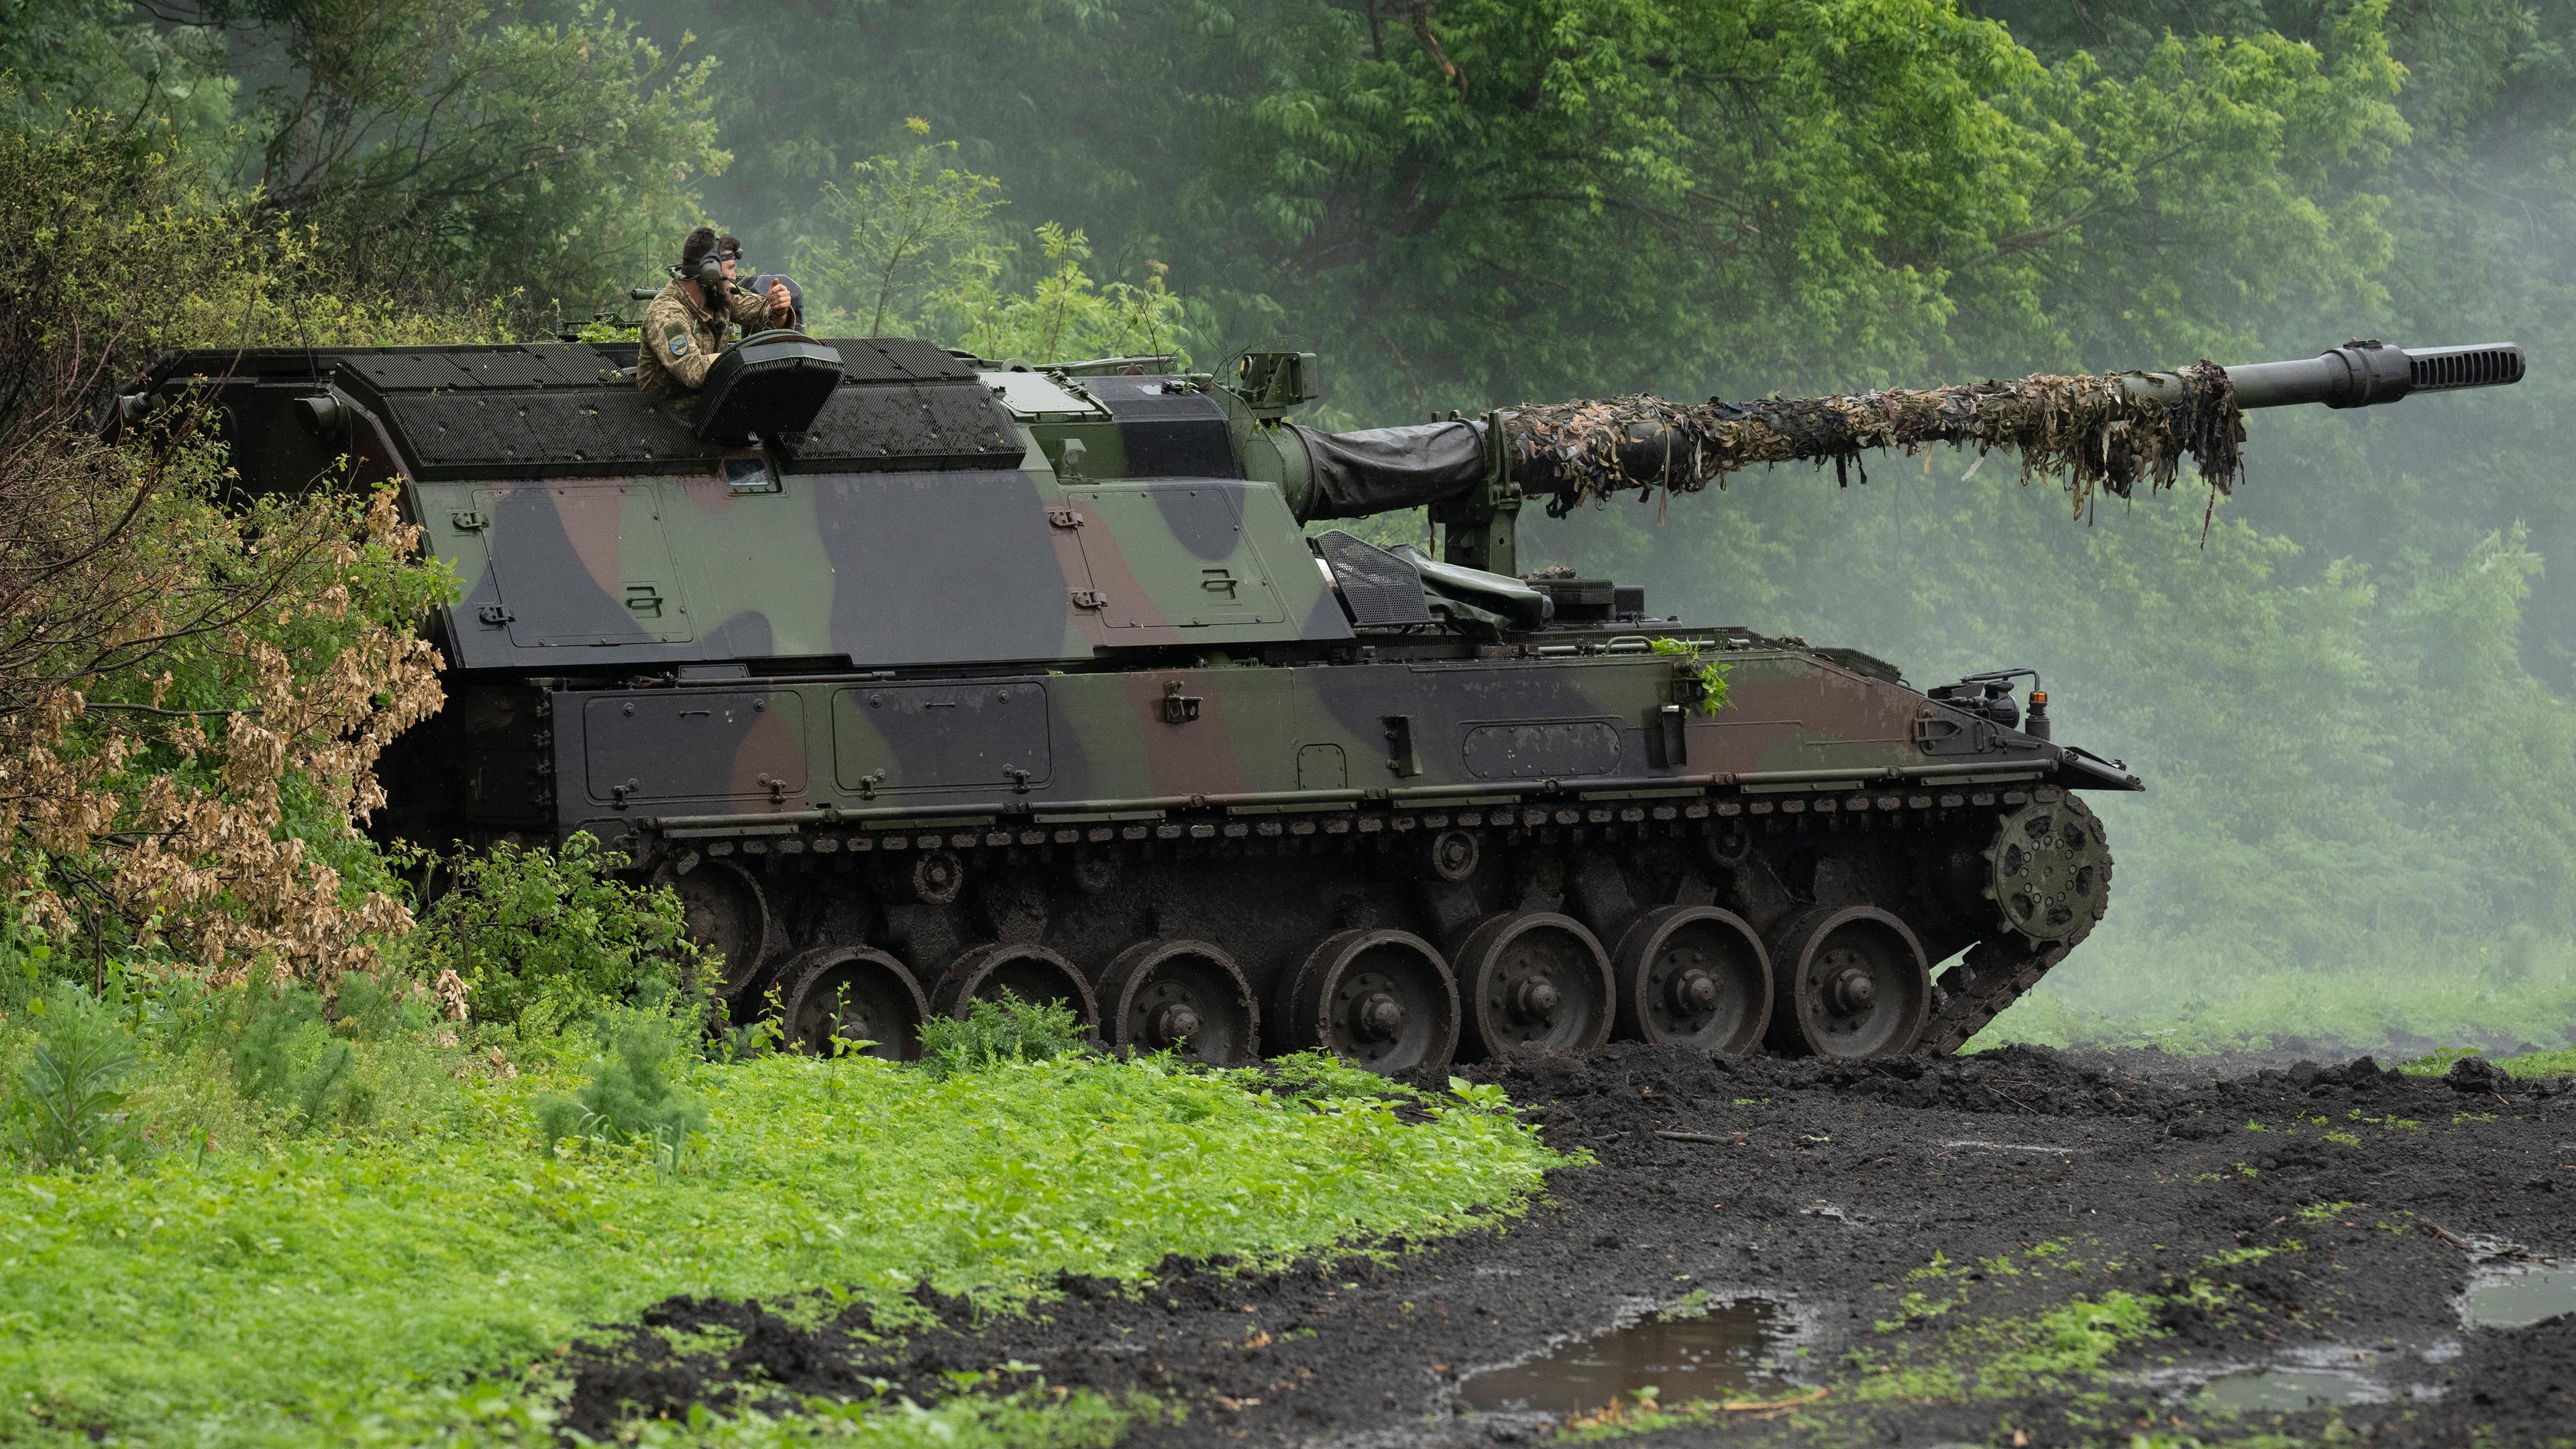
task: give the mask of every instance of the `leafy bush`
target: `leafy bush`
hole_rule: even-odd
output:
[[[146,985],[113,962],[109,965],[112,996],[131,1029],[140,1063],[128,1084],[126,1111],[147,1150],[202,1154],[248,1147],[272,1150],[292,1139],[363,1132],[417,1133],[444,1119],[463,1084],[465,1050],[456,1033],[439,1023],[427,992],[395,978],[346,974],[329,997],[300,982],[273,979],[214,986],[182,976],[159,976]]]
[[[49,981],[57,977],[54,945],[25,908],[23,898],[17,907],[0,913],[0,1022],[32,1005],[42,997]]]
[[[351,974],[340,979],[331,1011],[334,1030],[356,1041],[383,1042],[414,1035],[430,1027],[432,1016],[425,998],[417,993],[406,994],[381,975]]]
[[[354,1044],[339,1038],[325,1017],[320,996],[300,983],[287,982],[274,987],[247,987],[229,995],[228,1004],[235,1034],[229,1054],[233,1078],[242,1098],[251,1104],[285,1112],[290,1131],[302,1133],[332,1117],[358,1124],[373,1114],[374,1092],[354,1079],[358,1056]],[[383,993],[363,976],[345,977],[344,995],[358,982],[361,995],[371,989]]]
[[[534,1110],[549,1149],[567,1137],[588,1137],[619,1144],[640,1140],[651,1143],[657,1163],[667,1172],[675,1172],[690,1134],[705,1129],[709,1116],[704,1104],[678,1087],[673,1079],[687,1057],[680,1027],[665,1018],[640,1012],[625,1014],[606,1042],[607,1048],[590,1083],[574,1095],[550,1094],[540,1098]]]
[[[441,863],[455,881],[422,915],[420,928],[406,942],[413,966],[426,978],[455,979],[475,1020],[519,1028],[522,1039],[552,1034],[611,1008],[659,996],[700,996],[713,988],[717,965],[690,940],[678,898],[666,888],[638,887],[614,876],[629,860],[586,835],[577,835],[559,851],[501,844],[484,854]]]
[[[238,979],[242,964],[263,953],[317,983],[374,963],[378,938],[408,922],[357,822],[383,802],[372,767],[386,741],[439,705],[435,653],[414,625],[454,582],[444,566],[422,557],[392,498],[332,475],[297,493],[245,498],[232,490],[213,420],[201,407],[171,406],[109,440],[90,425],[104,399],[167,347],[296,339],[317,345],[344,326],[386,341],[416,329],[389,310],[331,302],[306,274],[310,250],[208,193],[202,178],[109,117],[76,113],[42,129],[0,129],[0,195],[46,197],[45,204],[0,211],[0,291],[14,300],[0,324],[0,575],[0,739],[0,888],[38,914],[48,933],[83,935],[72,954],[184,957],[205,977]]]
[[[1029,1003],[1006,991],[999,1000],[972,999],[966,1018],[939,1017],[925,1023],[921,1030],[923,1067],[937,1080],[982,1070],[1006,1063],[1040,1061],[1081,1052],[1089,1043],[1073,1012],[1057,1002]]]
[[[77,985],[62,982],[46,993],[36,1006],[38,1039],[28,1061],[21,1066],[7,1109],[8,1144],[35,1169],[80,1168],[138,1155],[141,1144],[123,1107],[127,1098],[119,1088],[141,1063],[134,1042],[112,1011]]]
[[[799,239],[799,256],[815,286],[818,335],[880,336],[928,334],[941,314],[959,310],[958,290],[988,283],[1002,273],[1011,250],[992,214],[1003,205],[999,182],[958,165],[956,141],[930,141],[929,124],[916,118],[908,122],[900,153],[879,155],[853,163],[851,187],[827,181],[818,210],[830,234]]]
[[[1143,283],[1099,282],[1091,274],[1093,247],[1085,231],[1049,221],[1033,228],[1034,257],[995,214],[1006,204],[999,181],[961,166],[957,142],[931,139],[929,123],[913,117],[906,122],[896,151],[852,163],[849,186],[827,182],[815,217],[823,231],[798,239],[798,263],[815,283],[817,327],[851,329],[859,335],[921,335],[948,338],[987,357],[1050,360],[1147,353],[1174,355],[1186,369],[1192,347],[1213,335],[1213,315],[1205,305],[1168,290],[1163,262],[1147,260]]]
[[[245,1099],[259,1101],[279,1096],[295,1078],[292,1047],[305,1025],[320,1025],[308,994],[289,991],[271,993],[254,989],[239,993],[239,1033],[230,1053],[235,1084]]]
[[[1174,355],[1186,370],[1195,322],[1202,330],[1209,319],[1165,286],[1163,263],[1149,261],[1145,283],[1099,283],[1088,273],[1093,251],[1085,232],[1050,221],[1039,224],[1034,233],[1042,260],[1024,294],[1004,294],[985,286],[970,288],[958,300],[969,319],[962,344],[987,357],[1053,360],[1137,354]]]

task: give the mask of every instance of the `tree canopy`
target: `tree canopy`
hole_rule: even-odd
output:
[[[2116,72],[2079,53],[2044,62],[2002,25],[1941,0],[1446,0],[1436,3],[1012,0],[967,8],[848,3],[785,25],[763,16],[712,26],[708,43],[726,62],[716,108],[740,159],[711,193],[752,228],[794,229],[812,194],[904,116],[926,116],[973,170],[1003,177],[1022,215],[1079,224],[1118,271],[1164,261],[1177,291],[1211,301],[1238,346],[1279,322],[1334,349],[1343,407],[1437,407],[1653,385],[1682,392],[1929,382],[1928,373],[2134,364],[2148,345],[2197,353],[2249,346],[2262,319],[2374,299],[2390,248],[2377,197],[2350,184],[2404,141],[2399,72],[2371,8],[2352,10],[2314,45],[2273,33],[2165,39]],[[852,84],[821,85],[806,56],[867,56]]]

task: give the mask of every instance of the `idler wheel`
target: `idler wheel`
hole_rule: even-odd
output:
[[[870,1042],[863,1054],[891,1060],[912,1060],[920,1055],[919,1030],[930,1011],[924,993],[912,973],[891,955],[866,947],[819,947],[790,958],[780,975],[790,984],[785,998],[782,1028],[787,1041],[817,1054],[829,1053],[833,1039]]]
[[[2036,799],[2001,819],[1994,842],[1984,854],[1988,869],[1984,892],[1997,906],[2001,925],[2038,945],[2080,942],[2106,910],[2113,863],[2103,822],[2077,797],[2060,792],[2056,799]]]
[[[1620,1039],[1683,1046],[1711,1054],[1745,1054],[1757,1049],[1770,1022],[1773,988],[1770,957],[1750,924],[1732,912],[1712,906],[1673,905],[1644,911],[1622,931],[1613,953],[1616,988],[1616,1034]]]
[[[1530,1050],[1588,1052],[1605,1042],[1615,1019],[1613,974],[1607,954],[1591,932],[1571,917],[1551,912],[1506,912],[1488,918],[1469,932],[1456,953],[1464,1010],[1464,1048],[1470,1061]]]
[[[1258,1015],[1253,992],[1233,958],[1212,944],[1185,940],[1147,940],[1122,951],[1105,973],[1098,989],[1109,1049],[1129,1055],[1169,1051],[1184,1059],[1219,1066],[1243,1065],[1258,1055]]]
[[[1041,945],[1025,943],[990,943],[965,950],[942,972],[931,994],[931,1009],[936,1014],[964,1020],[974,999],[999,1000],[1007,993],[1028,1004],[1058,1003],[1072,1012],[1082,1030],[1096,1035],[1100,1016],[1092,989],[1079,971],[1061,955]]]
[[[770,938],[769,919],[764,892],[750,874],[727,860],[701,860],[685,871],[669,863],[655,870],[651,884],[670,888],[679,899],[688,936],[703,950],[720,957],[723,974],[720,990],[727,999],[738,1004],[751,994],[763,976],[762,966]]]
[[[1404,931],[1356,929],[1329,935],[1284,979],[1279,1009],[1279,1046],[1287,1050],[1326,1050],[1358,1066],[1392,1076],[1445,1066],[1457,1052],[1460,997],[1445,960],[1427,941]]]
[[[1784,920],[1774,931],[1769,945],[1775,972],[1770,1041],[1783,1054],[1845,1059],[1903,1055],[1915,1049],[1927,1022],[1931,992],[1929,963],[1917,938],[1897,917],[1873,906],[1820,907]]]

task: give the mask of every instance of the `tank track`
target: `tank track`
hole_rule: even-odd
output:
[[[2094,816],[2064,790],[2045,787],[1968,793],[1644,802],[1497,809],[1190,820],[1010,829],[821,830],[664,842],[651,875],[669,885],[696,870],[751,883],[745,928],[759,931],[754,968],[735,977],[738,1012],[794,995],[803,977],[858,957],[909,968],[879,1007],[898,1017],[949,1013],[973,990],[960,963],[1005,944],[1055,951],[1106,1040],[1131,956],[1149,946],[1216,944],[1214,970],[1241,983],[1261,1055],[1313,1044],[1295,1029],[1298,964],[1342,936],[1391,932],[1427,944],[1457,987],[1479,926],[1516,911],[1593,929],[1598,950],[1615,957],[1622,924],[1696,905],[1737,912],[1776,940],[1796,922],[1838,910],[1892,913],[1931,961],[1966,954],[1932,981],[1910,1057],[1951,1055],[2054,968],[2090,931],[2106,892],[2111,863]],[[2071,821],[2090,831],[2090,907],[2044,942],[2011,928],[2011,879],[2000,874],[2006,827],[2044,816],[2061,830]],[[1486,1045],[1465,1002],[1457,1045],[1470,1054]],[[1783,1029],[1775,1021],[1766,1050],[1782,1055]],[[1619,1021],[1622,1036],[1636,1036],[1634,1011]],[[1766,1051],[1758,1038],[1727,1049]]]
[[[2063,940],[2043,941],[2008,930],[1979,941],[1936,982],[1936,1003],[1913,1055],[1929,1058],[1951,1055],[2029,990],[2089,935],[2102,914],[2115,864],[2098,818],[2073,794],[2053,801],[2043,794],[2036,804],[2003,819],[2008,822],[2043,806],[2054,806],[2080,829],[2082,838],[2068,859],[2098,871],[2099,881],[2088,882],[2065,924]],[[1987,858],[1989,866],[2001,866],[1991,850]],[[2008,925],[2014,911],[2002,911]]]
[[[1913,1056],[1935,1058],[1951,1055],[2035,985],[2047,973],[2066,958],[2075,943],[2054,943],[2036,948],[2021,938],[1989,938],[1972,947],[1963,961],[1945,973],[1937,984],[1942,992]]]

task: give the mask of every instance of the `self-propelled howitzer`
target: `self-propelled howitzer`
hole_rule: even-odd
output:
[[[1875,448],[2007,448],[2087,495],[2170,481],[2185,457],[2220,487],[2233,477],[2243,409],[2298,401],[2347,406],[2520,377],[2511,346],[2415,352],[2358,343],[2307,362],[1731,404],[1636,398],[1519,407],[1414,427],[1332,435],[1285,420],[1317,391],[1312,355],[1257,354],[1223,376],[1177,375],[1159,358],[1042,368],[990,364],[911,341],[748,338],[684,406],[639,395],[620,344],[178,353],[110,419],[130,427],[189,397],[216,406],[245,488],[391,484],[463,589],[425,625],[447,659],[447,707],[388,753],[386,832],[436,846],[596,837],[678,892],[742,1014],[778,1001],[792,1040],[911,1055],[922,1020],[1004,991],[1067,1003],[1111,1046],[1224,1062],[1319,1046],[1389,1073],[1430,1068],[1461,1054],[1590,1049],[1614,1035],[1703,1049],[1861,1056],[1954,1050],[2084,938],[2105,909],[2112,864],[2100,823],[2075,792],[2142,787],[2122,764],[2053,738],[2046,694],[2008,669],[1921,691],[1869,654],[1651,616],[1637,588],[1516,570],[1517,515],[1632,489],[1691,491],[1750,465],[1805,460],[1849,470]],[[1440,559],[1306,523],[1428,505],[1445,535]]]

